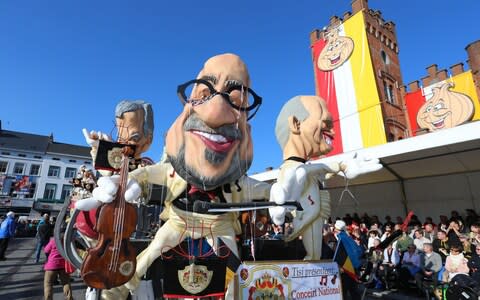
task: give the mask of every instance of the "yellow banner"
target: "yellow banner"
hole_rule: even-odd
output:
[[[372,61],[371,62],[369,47],[365,28],[365,24],[362,12],[359,12],[344,22],[344,26],[345,34],[354,40],[355,48],[350,58],[353,79],[363,142],[364,147],[368,147],[381,144],[386,143],[386,138],[381,106],[376,84]]]

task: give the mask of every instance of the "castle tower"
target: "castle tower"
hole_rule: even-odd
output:
[[[472,72],[473,77],[478,97],[480,98],[480,40],[476,40],[478,41],[473,42],[466,46],[465,50],[466,49],[468,57],[468,63]]]
[[[334,105],[338,106],[338,119],[341,124],[335,131],[339,131],[353,138],[353,142],[345,141],[341,152],[351,151],[363,147],[367,147],[401,139],[411,136],[411,132],[405,106],[402,87],[403,83],[398,54],[399,50],[394,22],[383,20],[381,11],[369,9],[367,0],[352,0],[352,12],[345,12],[342,18],[335,16],[331,17],[329,24],[322,30],[314,30],[310,35],[316,87],[316,94],[324,98],[332,92],[324,92],[325,86],[338,79],[345,81],[335,87],[335,92],[342,94],[347,97],[356,96],[356,104],[349,100],[333,105],[326,99],[330,110],[336,114]],[[330,63],[338,66],[328,68],[322,61],[327,51],[342,43],[354,43],[352,54],[347,59],[345,53],[340,54],[345,58],[330,57]],[[355,141],[355,123],[362,125],[358,133],[362,136]],[[367,135],[383,136],[375,140],[368,140]],[[352,85],[348,86],[349,77],[356,82]],[[353,115],[357,115],[358,122],[352,121]],[[331,42],[337,38],[341,42]],[[364,90],[370,90],[369,95]],[[334,144],[334,149],[339,146]]]
[[[381,102],[387,140],[392,141],[402,139],[411,135],[404,101],[400,87],[404,86],[399,61],[399,48],[396,34],[395,25],[392,21],[384,21],[380,11],[369,9],[367,4],[367,0],[352,0],[352,13],[354,14],[363,10],[366,26],[368,43],[374,70],[376,83]]]

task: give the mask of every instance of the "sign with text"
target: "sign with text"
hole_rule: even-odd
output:
[[[267,299],[327,299],[331,300],[338,299],[342,299],[340,275],[338,265],[334,262],[310,261],[275,261],[267,262],[264,261],[260,262],[244,262],[238,269],[237,274],[239,278],[238,299],[246,300]]]

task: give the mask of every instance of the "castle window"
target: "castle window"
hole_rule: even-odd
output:
[[[395,104],[395,98],[393,86],[392,84],[384,80],[383,81],[384,93],[386,101],[392,104]]]
[[[387,142],[390,142],[395,141],[395,135],[392,133],[388,133],[387,140]]]
[[[384,50],[383,49],[380,51],[381,57],[383,62],[388,65],[389,63],[390,65],[390,60],[388,56]]]

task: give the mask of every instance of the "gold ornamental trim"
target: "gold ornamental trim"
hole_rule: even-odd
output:
[[[122,148],[116,147],[115,147],[110,150],[107,151],[107,156],[108,162],[111,167],[115,169],[120,169],[121,165],[122,155]]]

